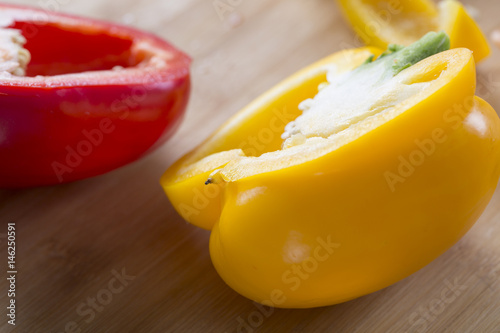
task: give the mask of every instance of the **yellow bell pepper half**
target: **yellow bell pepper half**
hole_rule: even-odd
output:
[[[211,229],[210,252],[214,267],[227,284],[242,295],[266,305],[287,308],[303,308],[331,305],[362,296],[393,284],[418,270],[446,251],[464,235],[480,216],[494,193],[500,174],[500,120],[492,107],[475,95],[475,64],[471,51],[461,48],[438,53],[414,64],[404,64],[405,49],[384,53],[372,48],[360,48],[336,53],[298,72],[256,100],[226,123],[206,141],[167,170],[161,182],[174,207],[188,221],[203,228]],[[333,112],[338,117],[334,127],[319,114],[323,105],[337,109],[344,103],[352,113]],[[314,127],[334,131],[326,136],[306,136],[307,130]],[[330,93],[339,98],[332,104],[320,104]],[[303,113],[296,106],[310,98],[307,111]],[[353,114],[367,106],[365,112],[353,119]],[[380,55],[376,61],[369,58],[371,54]],[[392,64],[402,64],[391,73]],[[282,133],[293,133],[282,140]]]
[[[486,38],[475,21],[467,12],[461,3],[455,0],[444,0],[438,6],[431,0],[337,0],[344,15],[348,20],[357,34],[366,44],[385,49],[391,42],[403,45],[408,45],[414,42],[430,31],[445,31],[451,38],[451,48],[468,48],[474,52],[475,61],[479,62],[490,54],[490,48]]]

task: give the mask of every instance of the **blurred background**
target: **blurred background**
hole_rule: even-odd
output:
[[[173,209],[159,185],[159,178],[168,166],[203,140],[228,118],[256,97],[298,69],[347,46],[360,46],[333,0],[283,0],[277,1],[251,0],[145,0],[141,1],[55,0],[17,0],[16,3],[117,22],[152,32],[168,40],[193,57],[192,74],[193,90],[185,121],[175,136],[161,148],[144,159],[105,175],[66,185],[26,190],[0,191],[0,222],[4,231],[8,222],[15,221],[17,225],[18,291],[18,324],[14,330],[5,320],[0,321],[0,332],[332,332],[500,332],[500,223],[499,190],[478,224],[453,248],[424,269],[395,285],[373,294],[341,305],[307,310],[264,310],[227,287],[213,269],[208,252],[209,233],[186,224]],[[500,52],[492,43],[492,56],[478,66],[478,94],[500,111]],[[488,38],[500,24],[500,2],[491,0],[462,1],[469,6]],[[110,281],[123,280],[124,288],[103,303],[91,304],[106,294]],[[437,305],[450,282],[463,285],[452,302]],[[6,294],[1,293],[0,302],[6,304]],[[6,243],[0,245],[5,254]]]

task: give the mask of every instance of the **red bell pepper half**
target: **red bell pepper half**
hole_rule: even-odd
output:
[[[73,181],[101,174],[134,161],[161,144],[175,131],[180,123],[188,101],[190,86],[189,72],[190,58],[163,40],[153,35],[127,27],[94,20],[18,6],[0,5],[0,18],[4,28],[18,29],[26,39],[25,47],[31,54],[31,60],[27,66],[25,77],[0,72],[0,188],[16,188],[55,184]]]

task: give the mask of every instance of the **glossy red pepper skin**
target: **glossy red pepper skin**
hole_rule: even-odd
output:
[[[123,26],[56,13],[49,13],[29,8],[0,5],[0,15],[12,20],[10,27],[21,30],[27,41],[25,47],[32,53],[32,60],[27,69],[27,76],[14,79],[0,78],[0,188],[14,188],[47,185],[69,182],[101,174],[136,160],[162,143],[174,133],[181,121],[187,104],[190,90],[189,57],[156,36]]]

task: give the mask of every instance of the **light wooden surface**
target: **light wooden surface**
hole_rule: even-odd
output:
[[[307,310],[275,310],[266,316],[260,315],[256,306],[227,287],[213,269],[208,252],[209,233],[184,223],[169,203],[158,183],[160,176],[169,165],[200,142],[225,120],[258,95],[294,71],[339,49],[342,42],[353,44],[354,39],[332,0],[232,1],[234,12],[221,21],[211,0],[146,0],[142,1],[62,0],[15,0],[19,3],[39,6],[56,5],[57,10],[125,23],[154,32],[171,41],[194,57],[192,70],[194,87],[186,119],[181,129],[170,142],[143,160],[103,176],[67,185],[18,191],[0,191],[0,232],[5,237],[8,221],[17,223],[17,332],[63,332],[74,324],[83,332],[236,332],[241,320],[253,324],[240,332],[500,332],[500,189],[477,224],[457,245],[418,273],[384,290],[341,305]],[[479,67],[480,94],[500,111],[500,52],[495,50],[493,56]],[[500,1],[469,1],[480,11],[482,28],[489,34],[499,22]],[[96,296],[109,303],[91,315],[84,304]],[[0,304],[4,312],[7,305],[6,280],[1,278]],[[123,271],[132,277],[122,289],[113,274]],[[12,332],[4,313],[0,320],[0,332]],[[2,267],[6,265],[6,241],[4,237],[0,242]],[[455,295],[448,293],[449,283],[458,284]]]

